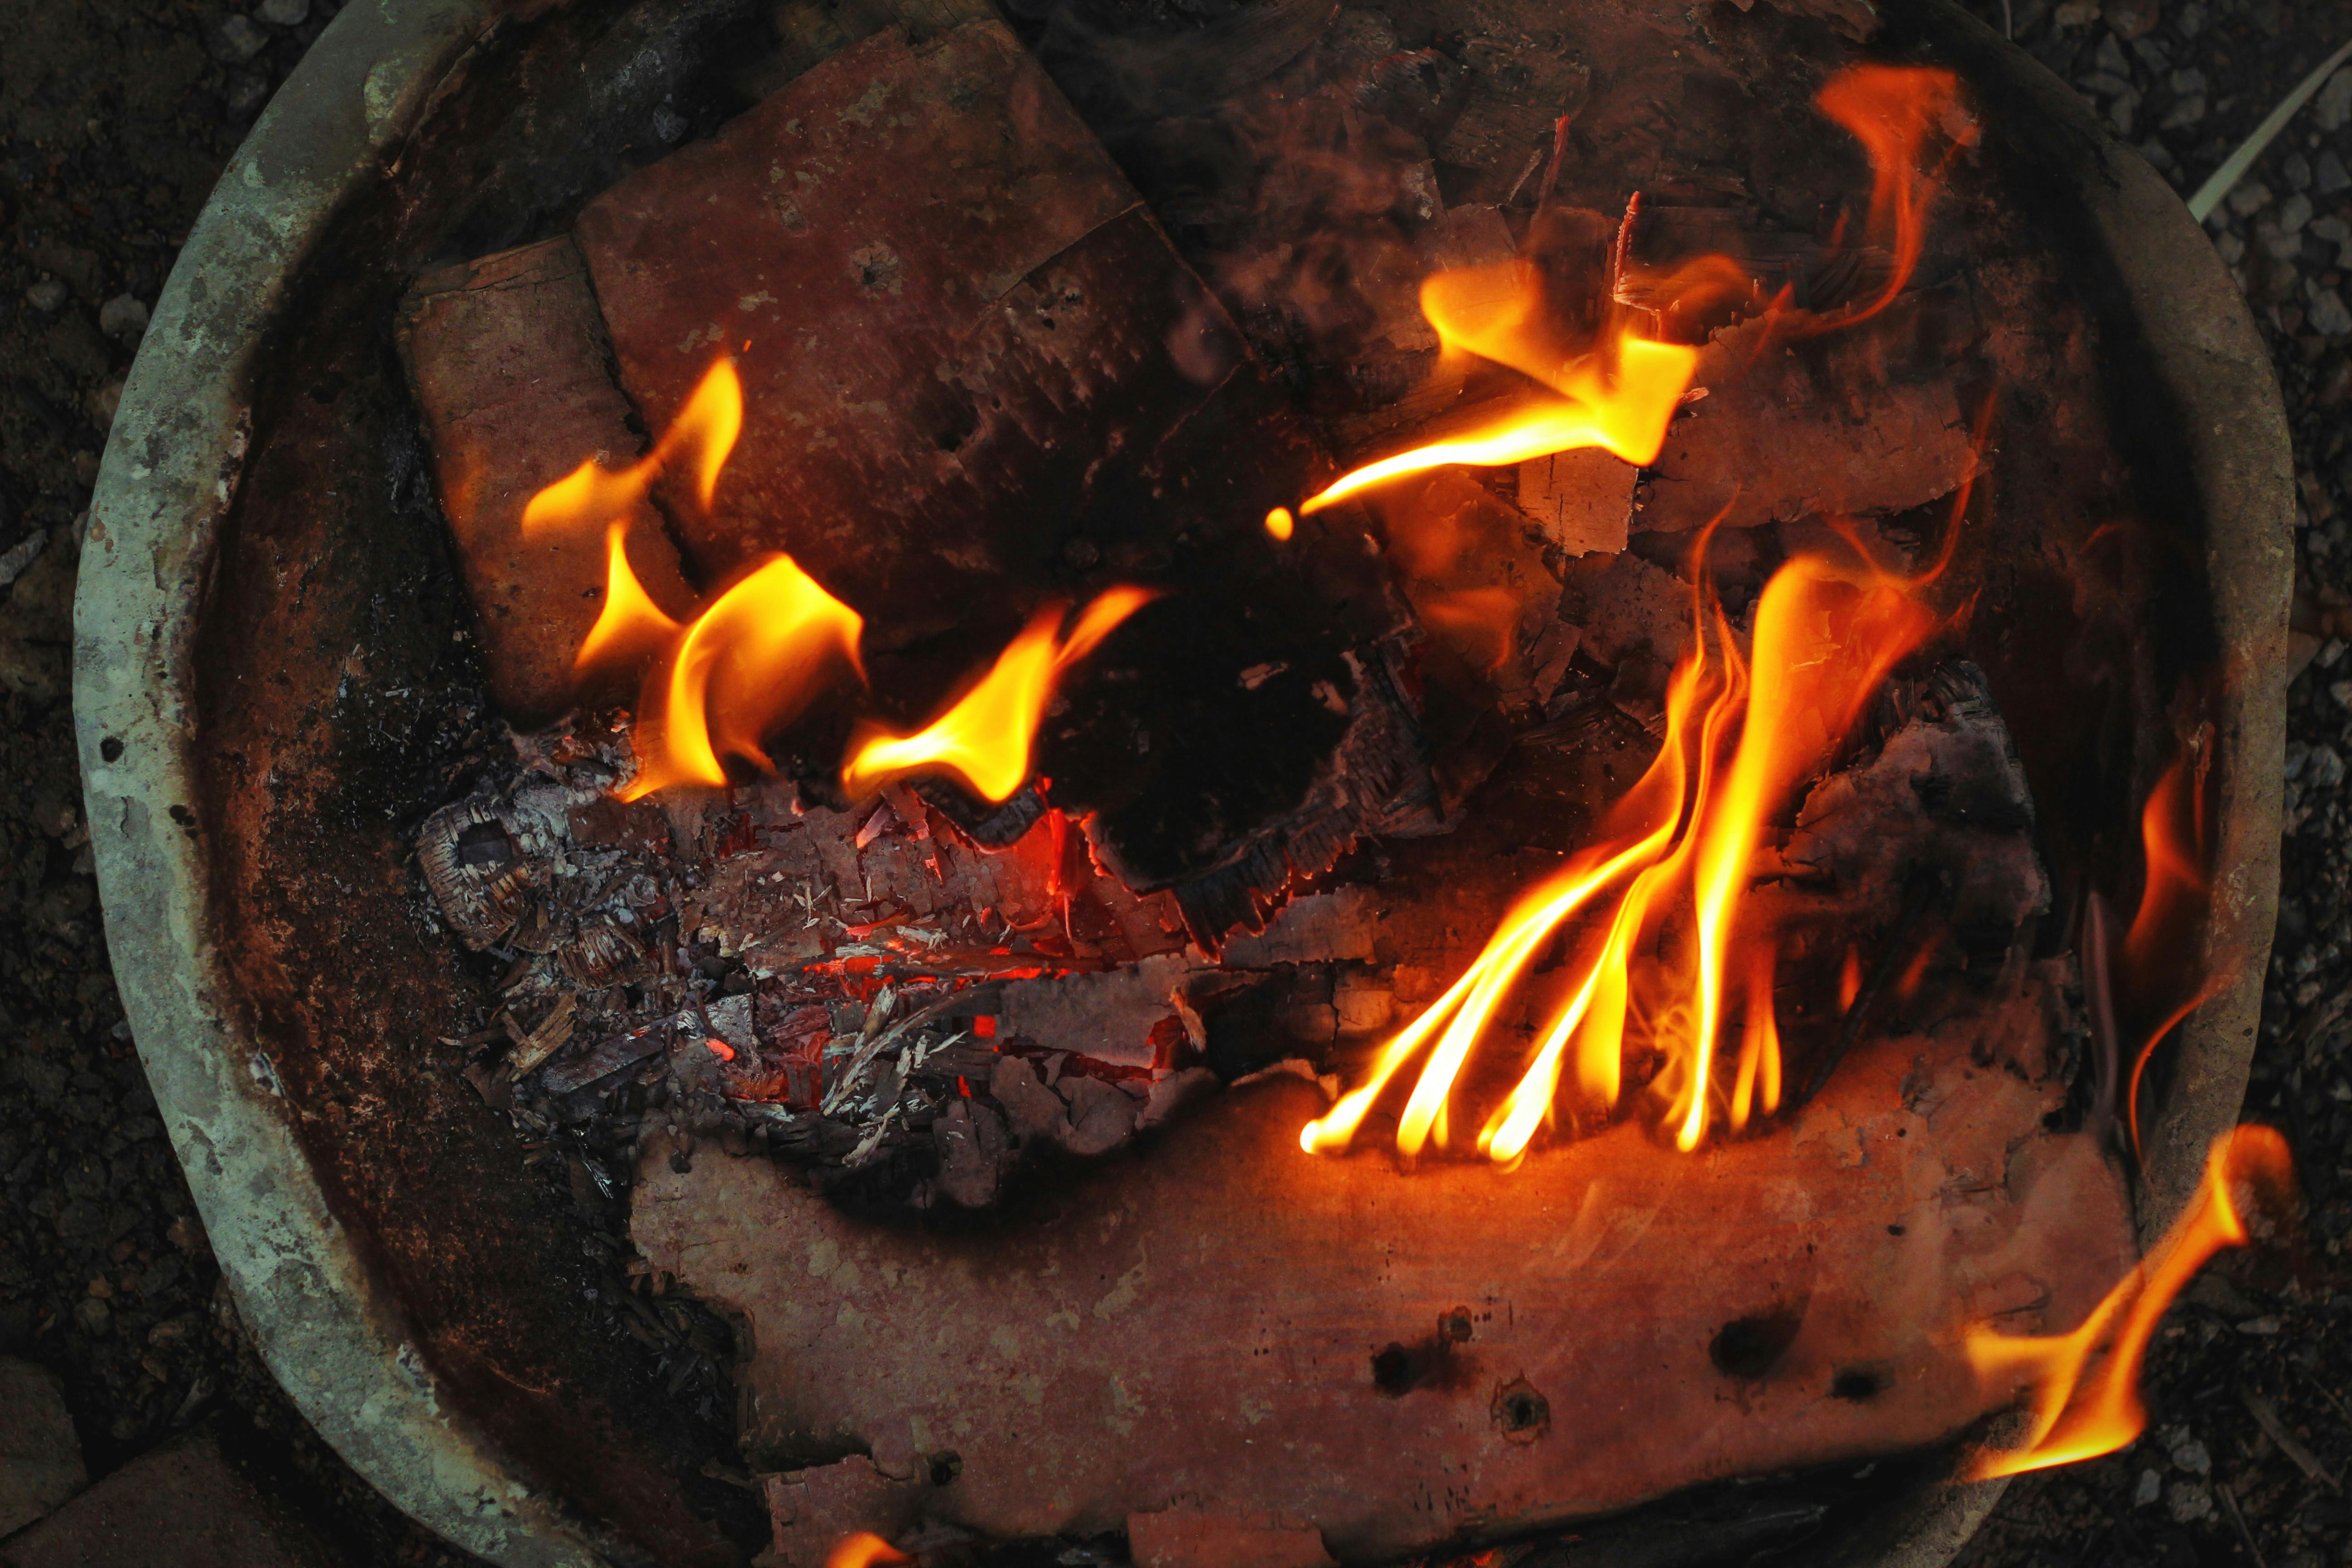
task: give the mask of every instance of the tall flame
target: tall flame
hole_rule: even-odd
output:
[[[604,523],[633,508],[646,497],[656,479],[671,462],[682,457],[694,468],[697,498],[706,511],[713,506],[719,478],[740,436],[744,417],[740,382],[730,359],[716,360],[651,451],[625,469],[607,469],[592,458],[530,498],[522,513],[521,525],[525,536],[554,526]]]
[[[1382,1092],[1426,1046],[1428,1058],[1400,1116],[1396,1147],[1408,1157],[1445,1140],[1447,1100],[1504,997],[1525,980],[1532,960],[1554,931],[1624,884],[1523,1076],[1480,1131],[1477,1148],[1496,1162],[1516,1161],[1553,1112],[1573,1046],[1579,1097],[1604,1110],[1617,1103],[1628,1028],[1641,1027],[1668,1061],[1662,1078],[1677,1146],[1695,1150],[1717,1111],[1717,1041],[1727,1030],[1727,976],[1748,877],[1764,823],[1822,765],[1895,661],[1923,642],[1935,624],[1913,581],[1801,555],[1775,574],[1758,604],[1751,654],[1743,660],[1719,612],[1670,682],[1663,750],[1607,822],[1602,847],[1586,853],[1515,907],[1465,975],[1385,1046],[1363,1082],[1301,1131],[1301,1147],[1318,1153],[1345,1149]],[[1727,1114],[1735,1127],[1778,1107],[1780,1070],[1769,944],[1755,947],[1739,980],[1744,1017]],[[1688,910],[1694,939],[1683,962],[1637,973],[1634,962],[1671,903]]]
[[[1301,504],[1300,512],[1313,512],[1381,482],[1445,465],[1504,466],[1571,449],[1598,447],[1638,467],[1656,461],[1674,414],[1696,372],[1700,351],[1635,330],[1635,313],[1616,304],[1613,287],[1633,272],[1626,252],[1640,197],[1635,195],[1612,259],[1612,299],[1604,305],[1613,321],[1594,343],[1568,342],[1548,309],[1541,268],[1528,257],[1434,274],[1423,282],[1421,309],[1448,354],[1469,354],[1516,370],[1547,390],[1496,419],[1356,468]],[[1895,265],[1875,298],[1836,317],[1832,326],[1849,326],[1883,311],[1905,289],[1924,250],[1927,216],[1939,187],[1941,166],[1927,168],[1922,157],[1932,132],[1946,130],[1955,149],[1973,143],[1975,127],[1960,114],[1957,77],[1941,69],[1866,64],[1843,70],[1822,88],[1815,105],[1863,143],[1874,173],[1867,221],[1870,240],[1889,249]],[[1729,258],[1706,255],[1638,279],[1659,322],[1722,303],[1755,300],[1755,281]]]
[[[2292,1162],[2284,1140],[2272,1128],[2246,1124],[2221,1137],[2209,1152],[2205,1177],[2190,1204],[2151,1252],[2071,1333],[2045,1337],[2009,1337],[1984,1331],[1971,1331],[1964,1346],[1971,1367],[1988,1385],[2032,1386],[2031,1429],[2021,1447],[1980,1454],[1969,1479],[1984,1479],[2062,1465],[2115,1451],[2137,1437],[2147,1419],[2137,1388],[2143,1358],[2165,1310],[2200,1268],[2221,1248],[2246,1245],[2248,1199],[2280,1198],[2293,1191]]]
[[[1974,142],[1975,127],[1956,114],[1959,101],[1958,79],[1950,70],[1863,63],[1847,68],[1827,81],[1815,99],[1817,107],[1864,144],[1874,173],[1868,218],[1869,238],[1890,250],[1895,265],[1876,297],[1841,318],[1841,325],[1863,321],[1888,307],[1907,283],[1923,252],[1927,212],[1939,188],[1941,167],[1927,168],[1921,155],[1932,131],[1948,126],[1954,150]]]
[[[2135,1053],[2125,1088],[2125,1120],[2135,1152],[2141,1146],[2138,1110],[2142,1081],[2157,1048],[2171,1029],[2217,990],[2216,976],[2203,973],[2203,956],[2195,946],[2212,906],[2204,771],[2184,756],[2168,766],[2151,791],[2140,815],[2145,879],[2140,901],[2121,945],[2117,1003],[2144,1027],[2149,1014],[2162,1010]]]
[[[861,726],[843,776],[844,789],[853,797],[863,796],[898,778],[919,773],[950,773],[975,794],[992,802],[1003,802],[1026,780],[1034,734],[1059,676],[1092,651],[1119,624],[1156,595],[1149,590],[1122,585],[1105,592],[1087,605],[1066,636],[1058,632],[1067,606],[1054,604],[1038,612],[1005,648],[984,677],[929,725],[912,736],[897,736],[873,724]]]

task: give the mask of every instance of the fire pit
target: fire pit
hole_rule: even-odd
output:
[[[2058,1457],[2079,1422],[1971,1447],[2058,1349],[2184,1209],[2189,1258],[2235,1223],[2193,1193],[2240,1095],[2269,931],[2287,568],[2284,431],[2243,309],[2167,189],[2035,68],[1947,8],[1796,0],[1692,14],[1626,1],[1498,18],[1270,3],[1221,13],[639,5],[342,15],[264,120],[186,251],[127,391],[90,525],[77,682],[90,817],[126,1004],[221,1259],[275,1368],[324,1434],[404,1508],[498,1561],[819,1562],[860,1531],[941,1561],[1042,1541],[1068,1561],[1372,1563],[1578,1525],[1690,1561],[1805,1539],[1815,1556],[1942,1562],[2013,1465]]]

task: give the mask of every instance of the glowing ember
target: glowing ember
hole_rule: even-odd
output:
[[[880,1537],[870,1532],[859,1531],[845,1536],[827,1556],[826,1568],[873,1568],[878,1564],[893,1564],[909,1563],[912,1559],[892,1547]]]
[[[1677,670],[1668,694],[1665,741],[1657,760],[1612,816],[1602,842],[1514,910],[1465,976],[1385,1047],[1366,1080],[1301,1132],[1302,1148],[1328,1152],[1345,1148],[1389,1083],[1433,1037],[1436,1042],[1400,1118],[1396,1146],[1408,1156],[1446,1141],[1446,1100],[1502,997],[1521,982],[1546,939],[1630,876],[1596,949],[1588,952],[1525,1076],[1480,1131],[1478,1149],[1495,1161],[1515,1161],[1554,1111],[1569,1048],[1575,1047],[1579,1099],[1604,1114],[1619,1099],[1623,1051],[1636,1037],[1666,1058],[1658,1081],[1679,1148],[1697,1147],[1724,1093],[1717,1084],[1717,1041],[1728,1024],[1726,987],[1744,895],[1763,826],[1823,764],[1895,662],[1924,642],[1936,619],[1915,595],[1920,582],[1801,555],[1773,575],[1757,606],[1752,656],[1743,660],[1721,616],[1700,613],[1696,649]],[[1734,1126],[1778,1106],[1780,1073],[1777,1023],[1772,1019],[1770,935],[1746,931],[1738,1062],[1726,1110]],[[1681,961],[1635,967],[1668,915],[1688,915],[1694,937]]]
[[[2031,1431],[2021,1448],[1981,1454],[1969,1479],[1990,1479],[2069,1463],[2115,1451],[2137,1437],[2147,1420],[2137,1386],[2145,1352],[2166,1308],[2198,1269],[2220,1249],[2249,1242],[2245,1214],[2262,1200],[2278,1201],[2293,1192],[2292,1163],[2284,1139],[2272,1128],[2239,1126],[2214,1142],[2199,1193],[2152,1252],[2071,1333],[2017,1339],[1985,1331],[1971,1332],[1964,1348],[1973,1368],[1985,1384],[2032,1388]]]
[[[1090,653],[1122,621],[1154,596],[1149,590],[1122,586],[1107,591],[1087,605],[1066,637],[1058,632],[1066,607],[1056,604],[1040,611],[1011,642],[980,682],[919,733],[900,738],[872,725],[861,726],[843,776],[845,791],[860,798],[901,777],[926,773],[952,774],[975,794],[992,802],[1003,802],[1019,789],[1026,777],[1035,731],[1059,675]]]

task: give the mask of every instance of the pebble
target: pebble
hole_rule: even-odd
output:
[[[2244,239],[2225,228],[2214,237],[2215,247],[2226,265],[2234,267],[2243,259],[2246,249]]]
[[[2094,66],[2096,71],[2128,79],[2130,73],[2129,62],[2121,44],[2113,32],[2102,37],[2094,53]]]
[[[2315,123],[2321,132],[2333,133],[2352,121],[2352,65],[2336,71],[2322,87],[2314,102]]]
[[[151,315],[148,306],[134,296],[125,292],[108,300],[100,307],[98,322],[102,332],[119,340],[134,340],[143,333],[150,322]]]
[[[2183,41],[2193,40],[2203,30],[2208,16],[2207,8],[2196,0],[2191,0],[2189,4],[2183,5],[2176,15],[2173,24],[2173,29]]]
[[[111,1330],[112,1312],[105,1300],[93,1297],[86,1296],[74,1306],[72,1315],[78,1327],[85,1333],[92,1337],[102,1337]]]
[[[2178,100],[2159,121],[2159,130],[2179,131],[2192,129],[2201,123],[2207,113],[2207,101],[2202,93],[2197,93]]]
[[[24,298],[31,308],[45,313],[56,311],[63,307],[68,297],[68,286],[60,279],[50,278],[37,282],[26,290]]]
[[[2241,217],[2250,216],[2271,204],[2275,197],[2267,185],[2259,181],[2246,181],[2233,188],[2226,200],[2231,212]]]
[[[2158,1501],[2162,1494],[2162,1477],[2155,1468],[2146,1468],[2141,1471],[2137,1486],[2134,1499],[2136,1507],[2147,1507]]]
[[[2329,149],[2321,151],[2314,164],[2315,189],[2321,195],[2334,195],[2352,186],[2352,175],[2336,151]]]
[[[231,75],[225,107],[225,117],[232,123],[240,124],[256,115],[268,101],[271,93],[270,83],[266,77],[252,73],[237,72]]]
[[[2184,1524],[2210,1516],[2214,1510],[2214,1501],[2210,1487],[2198,1483],[2175,1483],[2168,1490],[2167,1499],[2168,1510],[2175,1522]]]
[[[2305,321],[2311,330],[2331,339],[2352,335],[2352,311],[2336,289],[2326,289],[2315,291],[2310,301]]]
[[[249,17],[242,15],[232,15],[209,30],[207,40],[209,51],[224,64],[242,64],[261,52],[270,43],[270,35]]]
[[[2172,1446],[2169,1457],[2173,1467],[2192,1475],[2206,1476],[2211,1473],[2211,1460],[2209,1448],[2202,1442],[2192,1438],[2183,1437]]]
[[[2298,191],[2281,203],[2273,220],[2283,234],[2298,235],[2314,215],[2313,204],[2308,197]]]
[[[308,18],[310,7],[310,0],[261,0],[256,14],[261,21],[278,26],[290,27],[299,26]]]

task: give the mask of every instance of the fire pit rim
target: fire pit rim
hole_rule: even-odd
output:
[[[469,1551],[516,1568],[605,1561],[593,1535],[561,1500],[527,1486],[463,1414],[445,1405],[405,1330],[402,1305],[337,1218],[299,1146],[268,1055],[247,1024],[217,948],[196,803],[205,760],[194,720],[193,653],[217,557],[218,529],[242,472],[262,353],[320,236],[344,204],[373,186],[433,107],[439,85],[503,18],[496,0],[415,0],[341,13],[278,95],[226,172],[175,266],[127,385],[97,483],[77,605],[75,709],[85,793],[110,951],[142,1058],[222,1267],[265,1359],[321,1435],[398,1505]],[[2091,150],[2073,170],[2159,375],[2180,406],[2208,526],[2208,561],[2225,665],[2216,719],[2228,755],[2213,947],[2240,955],[2234,982],[2183,1026],[2175,1089],[2160,1112],[2138,1195],[2144,1230],[2158,1229],[2194,1188],[2206,1142],[2234,1121],[2251,1059],[2276,889],[2279,799],[2245,760],[2283,752],[2286,602],[2291,574],[2292,471],[2283,406],[2263,346],[2232,283],[2168,184],[2111,136],[2063,83],[1943,0],[1927,0],[1912,15],[1945,49],[1993,71]],[[1921,1489],[1882,1521],[1875,1560],[1890,1568],[1937,1568],[1957,1554],[2001,1493],[1997,1483]]]
[[[341,205],[382,178],[445,75],[500,18],[490,0],[418,0],[406,5],[346,6],[306,55],[222,174],[163,290],[100,462],[77,595],[74,706],[83,784],[111,961],[150,1084],[219,1263],[263,1359],[316,1430],[380,1490],[456,1544],[512,1568],[583,1568],[607,1559],[562,1503],[523,1483],[466,1418],[441,1400],[395,1300],[335,1215],[300,1150],[269,1058],[244,1023],[213,930],[195,803],[204,760],[194,721],[193,653],[217,559],[217,538],[248,447],[257,370],[295,279]]]

